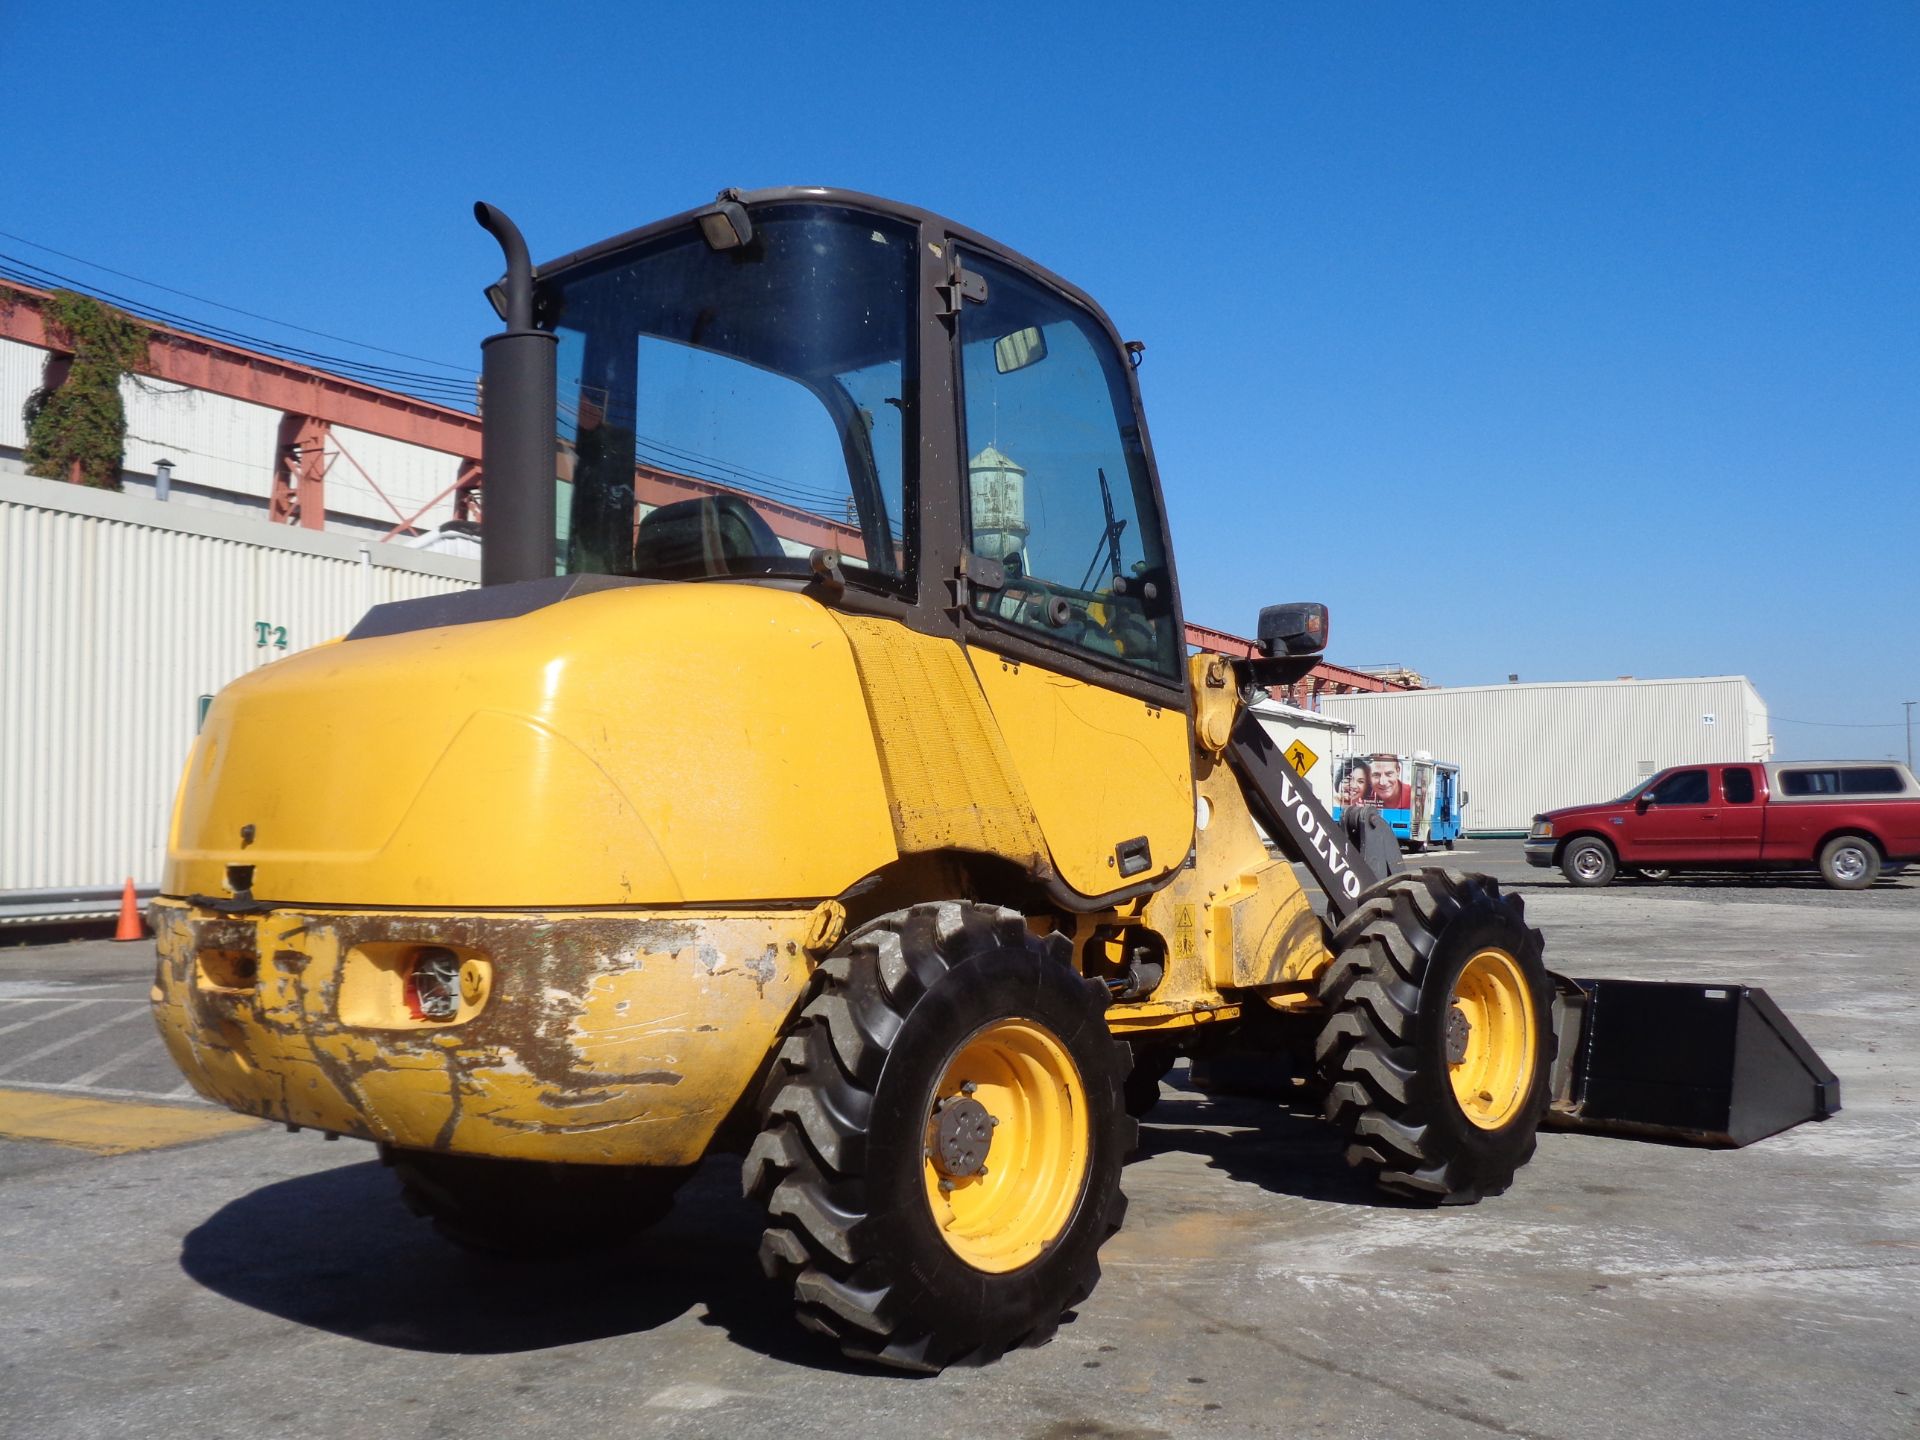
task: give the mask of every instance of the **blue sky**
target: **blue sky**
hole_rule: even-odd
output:
[[[973,7],[690,5],[155,6],[9,5],[0,16],[10,99],[0,229],[197,294],[356,340],[467,366],[493,318],[478,294],[499,262],[467,211],[482,196],[514,214],[538,255],[553,255],[739,186],[819,181],[908,198],[981,228],[1077,281],[1149,347],[1142,377],[1191,618],[1244,632],[1263,602],[1316,597],[1332,604],[1335,659],[1410,664],[1443,683],[1741,672],[1770,702],[1782,756],[1904,754],[1901,702],[1920,693],[1920,5],[1559,4]],[[1,239],[0,250],[151,299],[152,293]],[[261,324],[177,301],[180,308],[263,334]]]

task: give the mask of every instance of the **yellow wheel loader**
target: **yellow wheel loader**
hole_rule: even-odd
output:
[[[378,1143],[416,1209],[461,1244],[528,1253],[630,1240],[710,1151],[733,1149],[766,1216],[759,1257],[807,1325],[883,1363],[929,1370],[1045,1340],[1097,1282],[1097,1251],[1123,1219],[1122,1165],[1173,1056],[1244,1051],[1298,1081],[1386,1190],[1418,1202],[1470,1202],[1507,1189],[1544,1120],[1738,1143],[1838,1107],[1835,1080],[1759,991],[1555,977],[1519,901],[1482,875],[1400,870],[1378,825],[1337,826],[1272,746],[1247,701],[1307,672],[1327,641],[1324,606],[1274,605],[1260,615],[1258,656],[1189,655],[1166,517],[1134,372],[1141,357],[1086,294],[987,238],[921,210],[848,192],[798,188],[739,193],[538,267],[498,210],[476,207],[507,261],[491,296],[507,327],[485,343],[483,587],[375,608],[347,636],[249,674],[216,698],[187,765],[168,838],[153,1005],[170,1053],[202,1094],[242,1112]]]

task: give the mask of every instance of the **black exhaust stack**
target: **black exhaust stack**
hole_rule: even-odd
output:
[[[526,244],[516,225],[500,210],[481,201],[474,206],[475,219],[500,243],[506,262],[503,309],[506,329],[483,340],[482,411],[483,472],[482,585],[491,586],[555,576],[556,412],[556,335],[535,327],[532,268]]]

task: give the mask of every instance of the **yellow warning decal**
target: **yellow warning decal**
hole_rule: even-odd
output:
[[[1191,903],[1177,903],[1174,908],[1174,928],[1173,953],[1175,958],[1183,960],[1194,958],[1198,952],[1196,932],[1196,906]]]
[[[1299,776],[1305,777],[1309,770],[1319,757],[1301,740],[1297,738],[1285,749],[1284,758]]]
[[[164,1105],[13,1089],[0,1089],[0,1138],[46,1141],[110,1155],[182,1145],[265,1126],[263,1121],[208,1107]]]

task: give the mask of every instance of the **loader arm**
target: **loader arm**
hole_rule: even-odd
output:
[[[1555,995],[1551,1020],[1557,1057],[1550,1076],[1552,1103],[1544,1121],[1552,1128],[1640,1136],[1707,1145],[1742,1146],[1808,1120],[1826,1119],[1840,1109],[1838,1079],[1765,992],[1749,986],[1611,979],[1572,979],[1548,970]],[[1375,814],[1368,814],[1357,838],[1331,819],[1309,786],[1291,769],[1251,709],[1239,706],[1224,751],[1254,816],[1284,852],[1307,867],[1327,897],[1329,930],[1347,918],[1379,884],[1401,870],[1397,843]]]
[[[1307,868],[1326,896],[1330,922],[1336,924],[1351,914],[1369,888],[1400,869],[1397,843],[1375,818],[1359,827],[1364,838],[1357,845],[1342,826],[1331,819],[1306,781],[1291,768],[1251,709],[1241,706],[1234,721],[1225,755],[1241,784],[1250,812],[1284,852]]]

